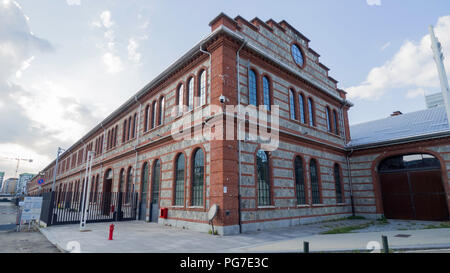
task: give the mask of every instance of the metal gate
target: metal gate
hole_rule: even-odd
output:
[[[90,193],[89,202],[87,213],[87,223],[136,220],[137,204],[138,193],[113,193]],[[78,192],[50,192],[43,194],[43,204],[41,214],[41,221],[45,222],[48,226],[52,225],[71,224],[80,223],[82,202],[83,198],[82,193]]]
[[[384,211],[386,218],[395,219],[437,220],[448,220],[449,218],[446,196],[442,183],[440,170],[419,170],[415,171],[407,171],[392,173],[381,173],[380,178]]]

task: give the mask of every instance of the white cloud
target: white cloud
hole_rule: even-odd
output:
[[[127,48],[128,54],[128,59],[133,62],[137,64],[140,64],[141,59],[141,55],[137,50],[139,47],[140,45],[135,38],[130,38],[129,41]]]
[[[354,99],[378,99],[390,90],[395,88],[412,89],[422,88],[425,89],[432,89],[439,88],[439,80],[431,48],[431,40],[427,33],[419,42],[413,41],[406,41],[395,55],[383,65],[372,69],[369,73],[365,81],[358,85],[346,88],[349,98]],[[435,30],[436,35],[442,44],[443,50],[445,56],[450,56],[450,16],[439,17]],[[448,73],[450,70],[450,57],[444,60]]]
[[[67,4],[71,6],[74,5],[81,5],[81,0],[66,0]]]
[[[111,21],[111,12],[107,10],[105,11],[103,11],[100,16],[101,20],[102,23],[105,28],[111,28],[114,23],[115,22]]]
[[[16,78],[21,78],[22,75],[24,71],[30,67],[31,63],[34,59],[36,57],[32,56],[30,58],[22,62],[22,64],[20,68],[16,73]]]
[[[102,60],[105,65],[106,65],[107,71],[108,73],[113,74],[117,73],[123,70],[121,59],[117,56],[110,52],[106,52],[102,57]]]
[[[388,42],[384,44],[380,49],[382,51],[383,51],[391,45],[391,42]]]
[[[366,0],[367,4],[370,6],[381,6],[381,0]]]

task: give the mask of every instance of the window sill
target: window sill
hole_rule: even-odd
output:
[[[322,207],[326,206],[326,204],[312,204],[311,207]]]
[[[201,206],[189,206],[186,208],[193,209],[202,209],[205,207]]]
[[[306,208],[310,207],[310,205],[306,205],[308,204],[304,205],[297,205],[297,208]]]
[[[274,206],[259,206],[256,208],[261,209],[268,209],[277,208]]]

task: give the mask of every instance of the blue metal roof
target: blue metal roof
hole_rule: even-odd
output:
[[[373,144],[398,140],[414,137],[424,136],[437,133],[450,131],[450,129],[447,118],[445,107],[437,107],[433,108],[386,118],[354,125],[350,127],[351,140],[348,145],[350,147]]]

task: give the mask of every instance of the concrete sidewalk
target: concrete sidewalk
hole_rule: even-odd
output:
[[[303,252],[303,241],[309,241],[311,252],[323,252],[367,250],[367,244],[372,241],[377,242],[381,248],[381,235],[388,236],[390,248],[397,249],[415,249],[450,248],[450,229],[401,230],[351,233],[347,234],[319,235],[324,229],[320,225],[308,225],[290,228],[229,236],[214,236],[203,233],[138,221],[115,223],[114,240],[108,241],[109,223],[98,223],[86,225],[89,231],[79,232],[79,225],[52,226],[40,229],[42,233],[52,243],[62,250],[71,250],[74,245],[79,247],[81,252],[96,253],[140,253],[144,252],[169,253],[203,253],[226,252]],[[396,235],[405,235],[400,237]]]

